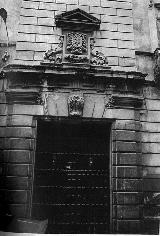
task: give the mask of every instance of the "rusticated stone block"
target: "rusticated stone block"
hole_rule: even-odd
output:
[[[113,203],[115,204],[122,205],[141,204],[143,203],[143,194],[141,193],[126,193],[116,192],[118,193],[114,193],[113,196]]]
[[[2,151],[5,147],[5,138],[1,137],[3,138],[0,138],[0,149],[2,149]]]
[[[26,190],[30,188],[31,188],[31,179],[30,179],[27,177],[15,177],[7,176],[9,177],[5,177],[1,178],[0,183],[0,188],[5,188],[11,190]]]
[[[152,167],[157,166],[158,167],[159,166],[160,168],[160,161],[159,154],[143,154],[142,157],[142,165],[147,166],[154,166]]]
[[[142,168],[140,167],[114,167],[113,170],[113,177],[124,178],[141,178],[142,176]]]
[[[33,150],[34,146],[34,140],[32,139],[16,138],[6,138],[5,141],[5,148],[8,149],[20,149],[29,150]]]
[[[35,17],[33,16],[42,17],[51,17],[51,19],[54,15],[54,12],[52,11],[44,10],[30,9],[26,9],[22,8],[21,11],[21,15],[24,16],[31,16]]]
[[[84,0],[79,0],[79,4],[82,5],[96,6],[100,6],[100,0],[88,0],[87,2]],[[67,0],[67,1],[68,1],[69,0]]]
[[[22,163],[22,164],[26,163],[30,164],[28,163],[32,163],[33,159],[33,152],[30,151],[14,150],[11,151],[5,150],[4,149],[3,156],[4,154],[3,159],[4,162],[15,163]]]
[[[158,235],[159,233],[159,219],[149,218],[147,220],[147,218],[143,220],[143,234],[147,234],[152,235],[152,234],[154,235]]]
[[[24,204],[9,204],[8,207],[8,214],[10,214],[16,217],[17,218],[23,218],[27,217],[28,205]]]
[[[47,43],[41,43],[25,42],[17,42],[17,50],[20,51],[39,51],[44,52],[49,50],[50,48],[51,50],[51,45]]]
[[[104,8],[91,6],[90,9],[90,13],[99,14],[99,15],[102,14],[110,15],[113,16],[111,15],[116,16],[116,9],[112,8]]]
[[[7,127],[5,133],[7,138],[8,137],[22,137],[29,138],[33,138],[35,137],[34,130],[32,128],[28,127],[27,128],[25,127],[26,128],[22,127]]]
[[[0,92],[0,104],[2,104],[6,103],[6,98],[5,94],[6,93]]]
[[[37,23],[37,18],[32,16],[28,17],[21,16],[20,19],[21,24],[24,25],[33,25],[31,24],[36,25]]]
[[[6,115],[7,113],[7,108],[6,104],[0,104],[0,115]]]
[[[19,32],[24,33],[33,33],[37,34],[35,33],[40,34],[53,34],[53,27],[49,26],[45,26],[31,25],[19,25]]]
[[[145,178],[143,181],[143,191],[147,191],[158,192],[160,191],[160,181],[157,181],[156,177],[155,179],[151,179]]]
[[[40,2],[39,9],[44,9],[49,10],[52,11],[50,10],[55,11],[66,11],[66,4],[50,3]]]
[[[39,5],[39,2],[29,1],[22,1],[22,7],[25,8],[34,9],[38,9]]]
[[[2,137],[2,138],[6,136],[5,135],[6,127],[0,127],[0,137]],[[3,139],[1,139],[1,140],[2,140]]]
[[[137,219],[141,217],[141,208],[138,206],[117,206],[117,218],[120,219]]]
[[[33,60],[34,52],[32,51],[16,51],[16,58],[14,59],[21,60]]]
[[[152,154],[153,152],[153,154],[156,153],[154,154],[158,153],[156,154],[160,153],[160,143],[142,143],[142,153],[147,153],[145,154],[150,153]]]
[[[30,192],[22,190],[15,191],[13,190],[9,191],[10,190],[6,191],[5,191],[4,195],[5,194],[3,199],[9,203],[16,204],[18,204],[27,203],[28,197],[28,193]]]
[[[132,2],[130,0],[126,1],[111,1],[101,0],[101,6],[104,7],[111,7],[121,9],[132,9]]]
[[[134,131],[138,130],[136,131],[140,130],[141,126],[140,122],[138,121],[136,121],[132,120],[134,121],[127,120],[129,121],[123,120],[117,120],[115,123],[115,129],[126,130],[134,130],[132,131],[136,130]]]
[[[142,161],[141,156],[141,154],[135,153],[117,153],[113,155],[113,164],[116,165],[120,165],[135,166],[139,165],[137,166],[141,165]]]
[[[1,126],[6,126],[6,122],[7,118],[6,116],[0,116],[0,126],[3,127]]]
[[[146,178],[155,178],[159,179],[160,177],[160,167],[144,167],[143,170],[143,177]]]
[[[117,223],[117,233],[129,234],[133,233],[132,234],[136,233],[134,234],[138,234],[142,233],[142,224],[140,220],[118,220]]]
[[[140,179],[113,179],[113,188],[116,192],[116,190],[119,191],[126,191],[126,192],[128,191],[133,192],[142,191],[142,185],[143,187],[142,180]]]
[[[11,115],[13,116],[8,116],[7,119],[7,125],[10,126],[17,126],[22,127],[20,126],[30,127],[35,125],[33,119],[33,117],[32,116],[22,115]]]
[[[19,115],[43,115],[43,107],[40,105],[26,105],[14,104],[12,107],[11,112],[10,110],[10,114]]]
[[[117,152],[141,152],[141,145],[140,143],[132,142],[127,142],[117,141],[116,144],[116,148]]]
[[[18,33],[17,38],[17,42],[22,42],[26,41],[31,42],[35,42],[36,34],[32,34],[22,33]]]
[[[124,17],[116,16],[112,16],[102,15],[102,22],[118,23],[129,25],[129,24],[132,25],[133,23],[133,19],[129,17]]]
[[[7,166],[6,175],[11,176],[20,176],[24,177],[32,175],[31,174],[32,167],[31,166],[26,164],[27,165],[21,164],[8,164]]]
[[[127,141],[134,141],[132,142],[136,141],[140,141],[140,134],[138,132],[132,131],[128,131],[124,130],[118,131],[119,130],[113,132],[113,140],[122,141],[122,140]]]

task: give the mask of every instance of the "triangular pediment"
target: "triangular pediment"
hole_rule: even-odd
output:
[[[55,17],[56,23],[57,26],[60,27],[64,28],[72,26],[77,26],[77,27],[81,25],[81,27],[83,26],[85,28],[92,31],[93,30],[95,30],[99,28],[101,22],[100,21],[100,20],[86,12],[78,8],[77,9],[60,14]]]

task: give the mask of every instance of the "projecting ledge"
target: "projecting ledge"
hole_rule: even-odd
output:
[[[145,81],[145,78],[147,74],[144,74],[140,72],[134,71],[128,71],[130,72],[114,70],[109,67],[89,66],[88,65],[84,66],[78,65],[80,66],[71,66],[67,67],[55,66],[51,65],[53,64],[32,66],[30,65],[24,65],[10,64],[3,68],[3,70],[1,73],[1,77],[5,75],[5,74],[9,74],[13,72],[16,73],[31,73],[34,75],[38,74],[46,76],[52,76],[52,77],[57,75],[60,78],[62,74],[62,78],[64,78],[63,75],[65,75],[69,76],[69,75],[81,78],[83,79],[88,77],[93,79],[96,78],[112,79],[133,80]]]

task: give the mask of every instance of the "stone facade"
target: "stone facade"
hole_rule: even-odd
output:
[[[68,105],[69,98],[77,95],[77,101],[81,99],[81,104],[72,110],[80,109],[78,114],[82,119],[99,120],[105,120],[111,124],[110,173],[110,193],[111,197],[110,206],[110,233],[140,233],[155,234],[159,232],[159,200],[160,186],[159,182],[160,174],[160,102],[159,79],[159,51],[155,56],[155,51],[159,46],[159,39],[157,25],[160,9],[160,0],[150,0],[87,0],[22,0],[19,20],[17,39],[13,39],[16,44],[16,50],[14,60],[10,60],[1,64],[3,66],[0,83],[0,123],[1,183],[1,199],[7,206],[4,212],[20,218],[31,218],[35,155],[36,149],[37,121],[43,118],[51,120],[59,117],[68,118],[71,114]],[[65,64],[56,66],[52,63],[45,64],[44,55],[49,49],[55,52],[59,42],[59,37],[63,35],[65,30],[56,24],[56,16],[78,8],[101,21],[100,28],[92,31],[90,35],[95,41],[95,49],[107,57],[107,67],[100,66],[93,68],[87,65],[76,66],[72,62],[70,66]],[[0,7],[6,8],[4,4]],[[3,48],[0,53],[4,52]]]

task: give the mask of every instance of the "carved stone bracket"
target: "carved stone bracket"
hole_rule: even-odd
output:
[[[93,38],[91,38],[90,41],[91,54],[90,61],[91,65],[96,66],[108,66],[108,60],[106,56],[101,52],[100,53],[97,49],[96,51],[94,44],[95,44],[95,39]]]
[[[4,63],[8,61],[10,57],[10,55],[6,50],[5,52],[2,56],[2,60]]]
[[[37,103],[43,106],[44,114],[44,115],[48,115],[48,92],[42,92],[44,91],[40,92],[38,98],[37,99]]]
[[[109,109],[114,108],[114,98],[111,96],[110,96],[106,98],[105,101],[105,108]]]
[[[45,54],[44,57],[44,59],[47,63],[47,61],[51,63],[58,64],[62,63],[62,57],[63,49],[63,45],[64,37],[62,36],[61,35],[59,39],[59,43],[57,47],[58,48],[48,50]]]
[[[81,96],[77,94],[74,94],[70,95],[68,99],[68,103],[69,115],[72,116],[82,116],[83,112],[84,104],[84,98]]]

